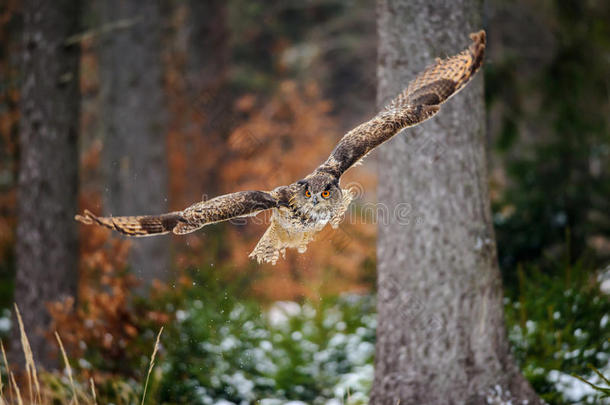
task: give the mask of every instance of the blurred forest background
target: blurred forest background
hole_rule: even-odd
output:
[[[341,135],[375,113],[377,46],[374,1],[361,0],[266,1],[168,0],[146,3],[96,0],[83,5],[80,22],[65,45],[80,47],[78,158],[78,210],[119,215],[177,210],[203,198],[243,189],[268,189],[297,180],[324,160]],[[159,363],[148,391],[152,403],[246,403],[264,397],[269,405],[293,398],[308,403],[366,403],[372,379],[375,336],[375,225],[372,220],[342,224],[338,231],[325,230],[304,256],[291,252],[276,266],[257,266],[246,257],[265,228],[255,221],[210,226],[195,234],[131,242],[94,227],[79,227],[78,299],[61,299],[23,317],[47,329],[52,356],[41,361],[51,371],[57,364],[52,332],[58,330],[72,362],[78,396],[87,397],[92,379],[100,403],[138,403],[157,332],[165,324]],[[484,1],[484,24],[490,41],[484,69],[491,193],[509,336],[519,366],[539,394],[551,404],[593,403],[595,391],[571,375],[598,381],[589,364],[610,374],[610,3],[606,1],[546,0]],[[24,50],[22,0],[4,0],[0,5],[0,338],[17,346],[12,306],[22,290],[15,287],[20,142],[21,55]],[[359,190],[352,210],[362,210],[375,200],[375,154],[341,181]],[[42,375],[46,394],[61,401],[73,394],[65,373],[49,371]],[[47,268],[29,283],[51,282],[55,268]],[[427,153],[425,144],[416,153]]]

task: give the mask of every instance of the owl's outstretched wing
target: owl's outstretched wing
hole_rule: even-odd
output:
[[[386,108],[369,121],[362,124],[346,134],[339,142],[327,160],[315,171],[326,172],[338,178],[348,169],[358,162],[373,149],[389,139],[401,130],[407,127],[416,125],[430,118],[439,111],[440,105],[464,87],[481,67],[484,55],[486,42],[486,36],[484,30],[470,35],[473,42],[467,49],[458,54],[446,59],[437,59],[435,64],[427,68],[416,77],[401,94],[396,97]]]
[[[113,217],[99,217],[86,210],[83,215],[76,215],[74,219],[85,224],[95,224],[103,226],[129,236],[138,237],[158,235],[171,232],[175,234],[184,234],[192,232],[206,225],[239,217],[254,215],[261,211],[276,207],[288,198],[284,193],[275,190],[271,192],[259,191],[245,191],[228,194],[194,204],[182,211],[178,211],[160,215]]]

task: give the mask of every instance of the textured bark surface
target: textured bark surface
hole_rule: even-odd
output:
[[[378,322],[375,377],[371,404],[471,404],[504,403],[511,399],[513,404],[538,403],[537,397],[512,360],[504,326],[501,279],[497,264],[495,243],[488,193],[484,133],[483,74],[479,74],[463,91],[447,102],[433,119],[394,138],[380,149],[378,198],[391,214],[388,221],[380,221],[378,239]],[[469,45],[468,33],[481,29],[480,2],[473,0],[379,0],[378,6],[379,57],[378,76],[378,105],[382,106],[402,89],[415,74],[439,57],[455,54]]]
[[[127,28],[114,30],[103,36],[99,48],[99,66],[102,97],[102,121],[104,141],[104,157],[106,189],[104,193],[105,213],[111,215],[132,215],[159,214],[167,211],[166,118],[163,86],[161,48],[162,21],[159,0],[142,2],[134,0],[105,0],[99,2],[102,24],[107,25],[126,20],[130,22]],[[135,274],[148,284],[153,278],[166,279],[169,274],[169,236],[133,240],[130,252],[130,265]]]
[[[78,31],[79,1],[60,0],[51,2],[27,1],[23,3],[24,26],[22,50],[23,54],[21,97],[20,108],[21,113],[19,143],[20,147],[17,242],[17,266],[15,300],[20,309],[35,359],[45,367],[54,367],[56,363],[52,354],[56,350],[45,339],[42,333],[50,325],[45,303],[75,295],[77,283],[77,227],[72,217],[77,210],[77,142],[79,106],[78,70],[79,46],[66,46],[65,40]],[[12,334],[11,356],[15,361],[24,364],[16,326]]]

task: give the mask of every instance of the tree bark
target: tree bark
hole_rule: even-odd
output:
[[[497,264],[496,248],[488,193],[484,131],[483,76],[480,72],[471,84],[443,106],[441,112],[431,120],[396,137],[380,149],[378,199],[390,214],[379,222],[378,245],[378,320],[375,378],[370,404],[454,404],[523,403],[539,403],[537,396],[520,373],[511,356],[504,325],[501,278]],[[468,34],[481,28],[480,2],[476,0],[378,0],[379,69],[378,105],[382,106],[399,92],[420,71],[436,58],[454,54],[469,46]]]
[[[99,55],[104,145],[103,159],[107,185],[104,195],[105,213],[112,215],[134,215],[163,213],[167,211],[166,119],[162,70],[161,45],[162,20],[159,0],[143,2],[132,0],[105,0],[100,2],[102,26],[109,26],[120,21],[127,21],[127,28],[114,30],[104,35],[100,44]],[[130,267],[147,285],[154,279],[167,279],[169,272],[169,237],[160,237],[132,240],[130,255]]]
[[[77,281],[77,228],[73,217],[77,209],[77,173],[78,165],[77,144],[79,121],[79,45],[66,45],[66,39],[78,31],[80,2],[73,0],[62,0],[47,2],[28,0],[23,3],[23,59],[20,110],[21,114],[19,143],[20,151],[18,195],[17,255],[15,300],[19,307],[36,361],[47,368],[53,367],[57,364],[53,355],[55,348],[45,340],[43,333],[49,325],[50,318],[45,305],[49,302],[76,295]],[[12,333],[11,358],[23,365],[23,357],[16,323]]]

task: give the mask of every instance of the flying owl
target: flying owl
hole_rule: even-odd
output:
[[[224,195],[205,201],[198,202],[183,210],[160,215],[113,217],[99,217],[86,210],[83,215],[76,215],[75,219],[85,224],[97,224],[129,236],[140,237],[165,234],[170,232],[180,235],[193,232],[207,225],[240,217],[253,216],[264,210],[272,210],[270,225],[249,256],[260,262],[268,262],[275,265],[280,256],[284,257],[287,248],[296,248],[300,254],[306,251],[308,243],[329,223],[335,229],[343,217],[353,197],[349,190],[341,189],[340,180],[343,173],[363,159],[367,154],[405,128],[417,125],[435,115],[442,104],[466,85],[482,65],[486,41],[485,31],[481,31],[470,35],[472,42],[469,48],[454,56],[444,59],[437,59],[435,64],[425,69],[383,110],[370,120],[360,125],[343,136],[326,161],[304,178],[286,186],[280,186],[270,191],[243,191]]]

